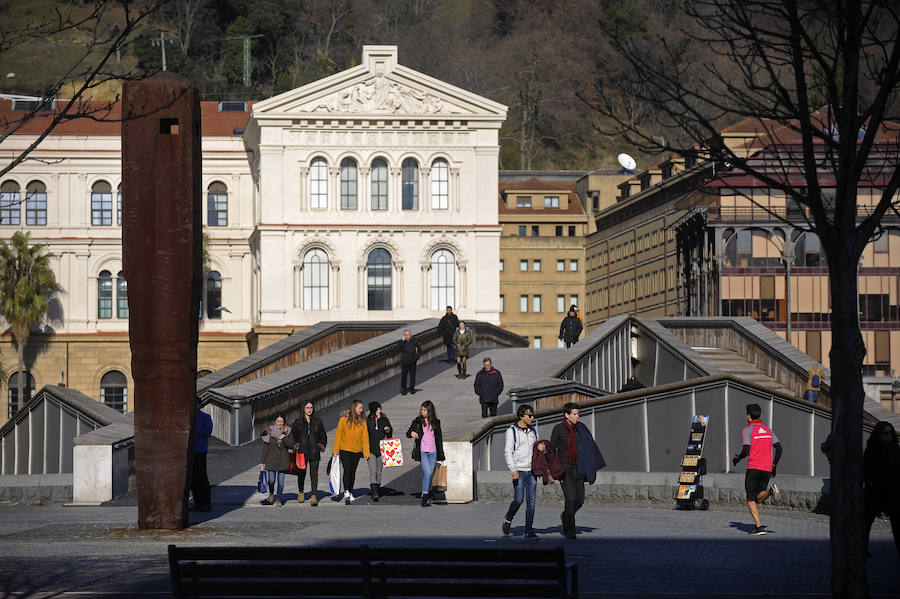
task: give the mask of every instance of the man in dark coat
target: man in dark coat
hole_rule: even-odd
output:
[[[213,428],[211,416],[198,408],[195,427],[194,454],[191,482],[191,489],[194,499],[193,509],[205,512],[211,511],[211,491],[207,473],[207,462],[208,444]]]
[[[415,393],[416,371],[416,364],[421,352],[421,347],[420,343],[412,338],[410,330],[406,329],[403,333],[402,339],[399,343],[399,351],[401,359],[401,394]],[[407,380],[409,380],[409,385],[407,388]]]
[[[564,511],[561,515],[562,533],[567,539],[576,539],[575,513],[584,504],[585,490],[585,482],[592,483],[596,481],[596,472],[606,465],[600,452],[588,428],[578,421],[579,413],[577,405],[573,403],[567,403],[564,407],[564,420],[552,429],[550,444],[565,467],[565,474],[561,482],[564,496]]]
[[[490,358],[483,359],[483,369],[476,374],[474,385],[475,393],[478,395],[482,411],[482,418],[486,418],[490,415],[491,417],[496,416],[499,397],[504,388],[504,383],[501,373],[493,367]]]
[[[446,313],[441,319],[438,326],[438,330],[443,337],[443,341],[447,348],[447,363],[454,363],[456,359],[455,347],[452,341],[454,332],[459,326],[459,318],[454,314],[451,306],[446,306]]]
[[[567,349],[576,343],[582,331],[583,327],[581,320],[578,317],[574,306],[570,308],[567,316],[563,320],[560,327],[559,335],[559,339],[564,341]]]

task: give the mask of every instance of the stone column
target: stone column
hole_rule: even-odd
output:
[[[461,308],[467,307],[467,261],[457,261],[458,274],[459,278],[459,293],[458,302]]]
[[[326,209],[329,211],[338,210],[340,206],[340,181],[339,177],[340,173],[340,168],[335,166],[329,166],[328,171],[329,177]]]
[[[359,175],[357,190],[358,209],[365,211],[371,214],[372,212],[369,198],[370,194],[370,184],[369,180],[370,170],[370,166],[360,166],[358,171]]]
[[[450,179],[449,183],[450,187],[449,192],[450,196],[449,201],[454,210],[458,212],[460,211],[460,197],[459,182],[460,168],[450,168]]]
[[[389,210],[396,213],[400,213],[402,210],[402,202],[400,182],[401,168],[397,167],[389,167],[390,179],[388,194],[389,202],[393,202],[393,206],[389,206]]]
[[[421,284],[421,293],[422,307],[430,310],[430,267],[431,265],[429,261],[420,261],[421,274],[420,278]]]
[[[307,198],[309,190],[309,173],[310,169],[307,165],[299,168],[300,178],[300,186],[298,202],[300,211],[305,210],[308,206],[308,200]]]
[[[397,300],[395,303],[394,308],[404,308],[404,297],[405,293],[403,271],[404,273],[404,263],[400,261],[393,261],[393,267],[394,277],[397,282],[396,286],[397,290]]]
[[[187,525],[188,490],[193,453],[192,440],[197,403],[195,390],[197,361],[198,319],[201,291],[201,153],[199,93],[186,78],[165,72],[141,81],[126,81],[123,88],[122,163],[124,196],[129,200],[123,204],[123,243],[124,273],[129,283],[129,323],[135,410],[135,447],[139,529],[181,529]]]
[[[420,169],[421,175],[421,184],[419,197],[420,205],[420,209],[423,209],[429,213],[432,211],[431,196],[431,180],[430,176],[431,172],[431,167],[423,167]]]
[[[366,294],[366,263],[358,264],[357,285],[358,307],[360,309],[366,309],[366,304],[365,300]]]
[[[330,267],[333,283],[333,298],[329,301],[334,309],[339,309],[341,306],[340,265],[339,261],[332,261]]]

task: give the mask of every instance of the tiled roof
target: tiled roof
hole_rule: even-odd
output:
[[[526,180],[506,181],[500,181],[499,185],[498,208],[500,214],[518,214],[533,213],[546,215],[555,214],[584,214],[584,210],[576,193],[576,182],[548,181],[536,178],[531,178]],[[558,209],[530,208],[507,208],[503,196],[505,192],[525,191],[553,193],[564,191],[568,193],[569,202],[567,207]],[[534,201],[543,201],[538,196]]]
[[[63,121],[54,128],[52,135],[62,135],[83,136],[87,135],[106,136],[119,136],[121,132],[121,103],[95,102],[84,102],[81,112],[89,114],[86,116]],[[236,129],[243,130],[246,126],[250,116],[249,109],[254,102],[247,102],[248,112],[219,112],[219,103],[214,101],[201,101],[202,136],[233,136]],[[17,125],[18,121],[26,115],[26,111],[12,110],[13,102],[9,99],[0,98],[0,133],[5,133]],[[43,132],[52,120],[52,113],[46,112],[38,115],[22,125],[16,134],[27,135],[37,135]],[[57,104],[57,111],[64,104],[60,100]]]

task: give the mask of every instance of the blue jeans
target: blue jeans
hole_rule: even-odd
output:
[[[422,485],[422,496],[429,494],[433,475],[437,459],[436,456],[436,452],[421,452],[421,464],[423,472]]]
[[[536,480],[532,472],[530,471],[518,471],[518,480],[513,479],[514,493],[514,498],[510,505],[505,517],[506,521],[511,522],[523,502],[526,501],[526,531],[532,530],[535,510]]]
[[[269,470],[267,471],[269,492],[272,493],[275,486],[276,476],[277,474],[277,498],[280,500],[282,496],[284,488],[285,476],[285,472],[277,472]]]

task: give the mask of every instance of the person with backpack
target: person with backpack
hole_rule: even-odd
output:
[[[560,324],[559,339],[564,341],[566,348],[569,348],[577,342],[584,326],[578,316],[574,304],[569,310],[567,315]]]
[[[534,409],[530,406],[522,405],[517,408],[517,422],[508,427],[505,436],[504,458],[511,475],[514,493],[514,497],[508,508],[502,524],[503,535],[509,535],[513,518],[524,501],[526,502],[525,528],[524,538],[530,540],[538,539],[533,527],[536,496],[536,480],[531,468],[534,444],[537,440],[537,433],[534,427],[535,417]]]
[[[778,486],[774,482],[769,486],[769,480],[775,476],[776,468],[782,453],[782,446],[772,429],[761,422],[761,408],[758,403],[746,404],[747,420],[748,425],[742,431],[743,449],[731,460],[735,467],[744,457],[748,457],[745,479],[745,488],[748,507],[755,525],[749,532],[750,535],[762,535],[766,534],[759,517],[758,503],[763,503],[772,493],[779,494]]]

